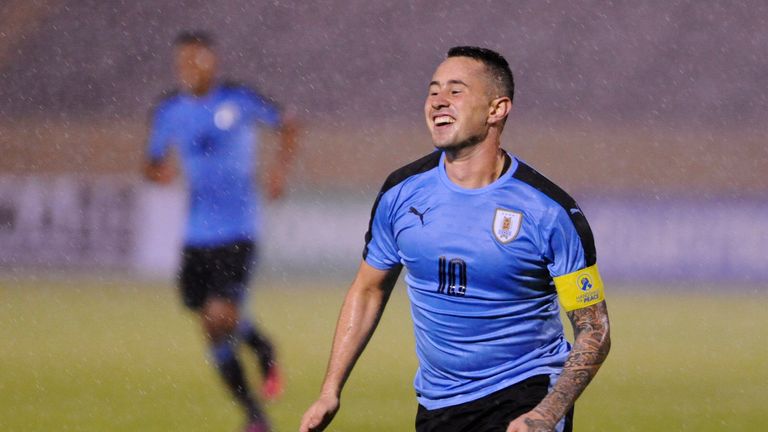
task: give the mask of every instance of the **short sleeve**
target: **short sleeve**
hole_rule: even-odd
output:
[[[566,311],[574,310],[592,305],[604,300],[603,284],[597,268],[592,232],[581,210],[577,206],[567,210],[561,207],[556,209],[553,222],[548,228],[547,256],[550,258],[549,271],[554,281],[560,302]]]
[[[376,201],[372,210],[371,219],[368,232],[366,234],[366,244],[364,249],[363,258],[369,265],[380,270],[387,270],[400,264],[400,258],[394,236],[391,209],[391,202],[388,198],[393,195],[389,193],[384,193],[379,196]]]
[[[241,93],[243,101],[245,116],[251,121],[263,123],[272,128],[278,128],[282,122],[280,111],[277,105],[266,99],[266,98],[254,91],[246,88],[242,88]]]
[[[152,113],[151,123],[147,151],[147,156],[150,161],[158,161],[164,159],[166,156],[173,137],[173,123],[170,119],[169,109],[166,105],[161,105]]]
[[[548,235],[544,237],[548,240],[546,247],[548,248],[546,255],[550,258],[549,270],[552,277],[558,277],[578,270],[588,266],[584,245],[582,241],[582,234],[591,238],[592,234],[590,229],[583,233],[578,232],[574,223],[567,213],[567,210],[561,207],[554,208],[555,213],[553,222],[546,228]]]

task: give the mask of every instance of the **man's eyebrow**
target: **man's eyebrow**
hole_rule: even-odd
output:
[[[466,87],[469,87],[466,83],[460,80],[456,79],[448,80],[446,84],[457,84],[462,85]],[[430,87],[434,85],[438,85],[439,87],[440,83],[437,81],[431,81],[429,84]]]

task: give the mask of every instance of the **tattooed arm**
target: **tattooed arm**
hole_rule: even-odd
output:
[[[597,372],[607,356],[611,346],[608,315],[606,305],[604,301],[597,304],[584,308],[571,311],[567,313],[574,330],[574,346],[565,363],[562,373],[554,387],[544,399],[531,411],[519,417],[509,424],[507,432],[551,432],[559,420],[563,418]]]

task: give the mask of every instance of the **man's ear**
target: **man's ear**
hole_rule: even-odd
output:
[[[488,123],[490,124],[503,123],[505,118],[507,117],[510,112],[512,108],[512,102],[509,97],[500,97],[492,100],[489,109],[489,114]]]

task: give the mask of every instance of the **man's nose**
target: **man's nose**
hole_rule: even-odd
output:
[[[430,104],[433,108],[438,109],[444,107],[450,106],[450,103],[446,97],[444,96],[442,92],[439,92],[434,95],[430,95]]]

